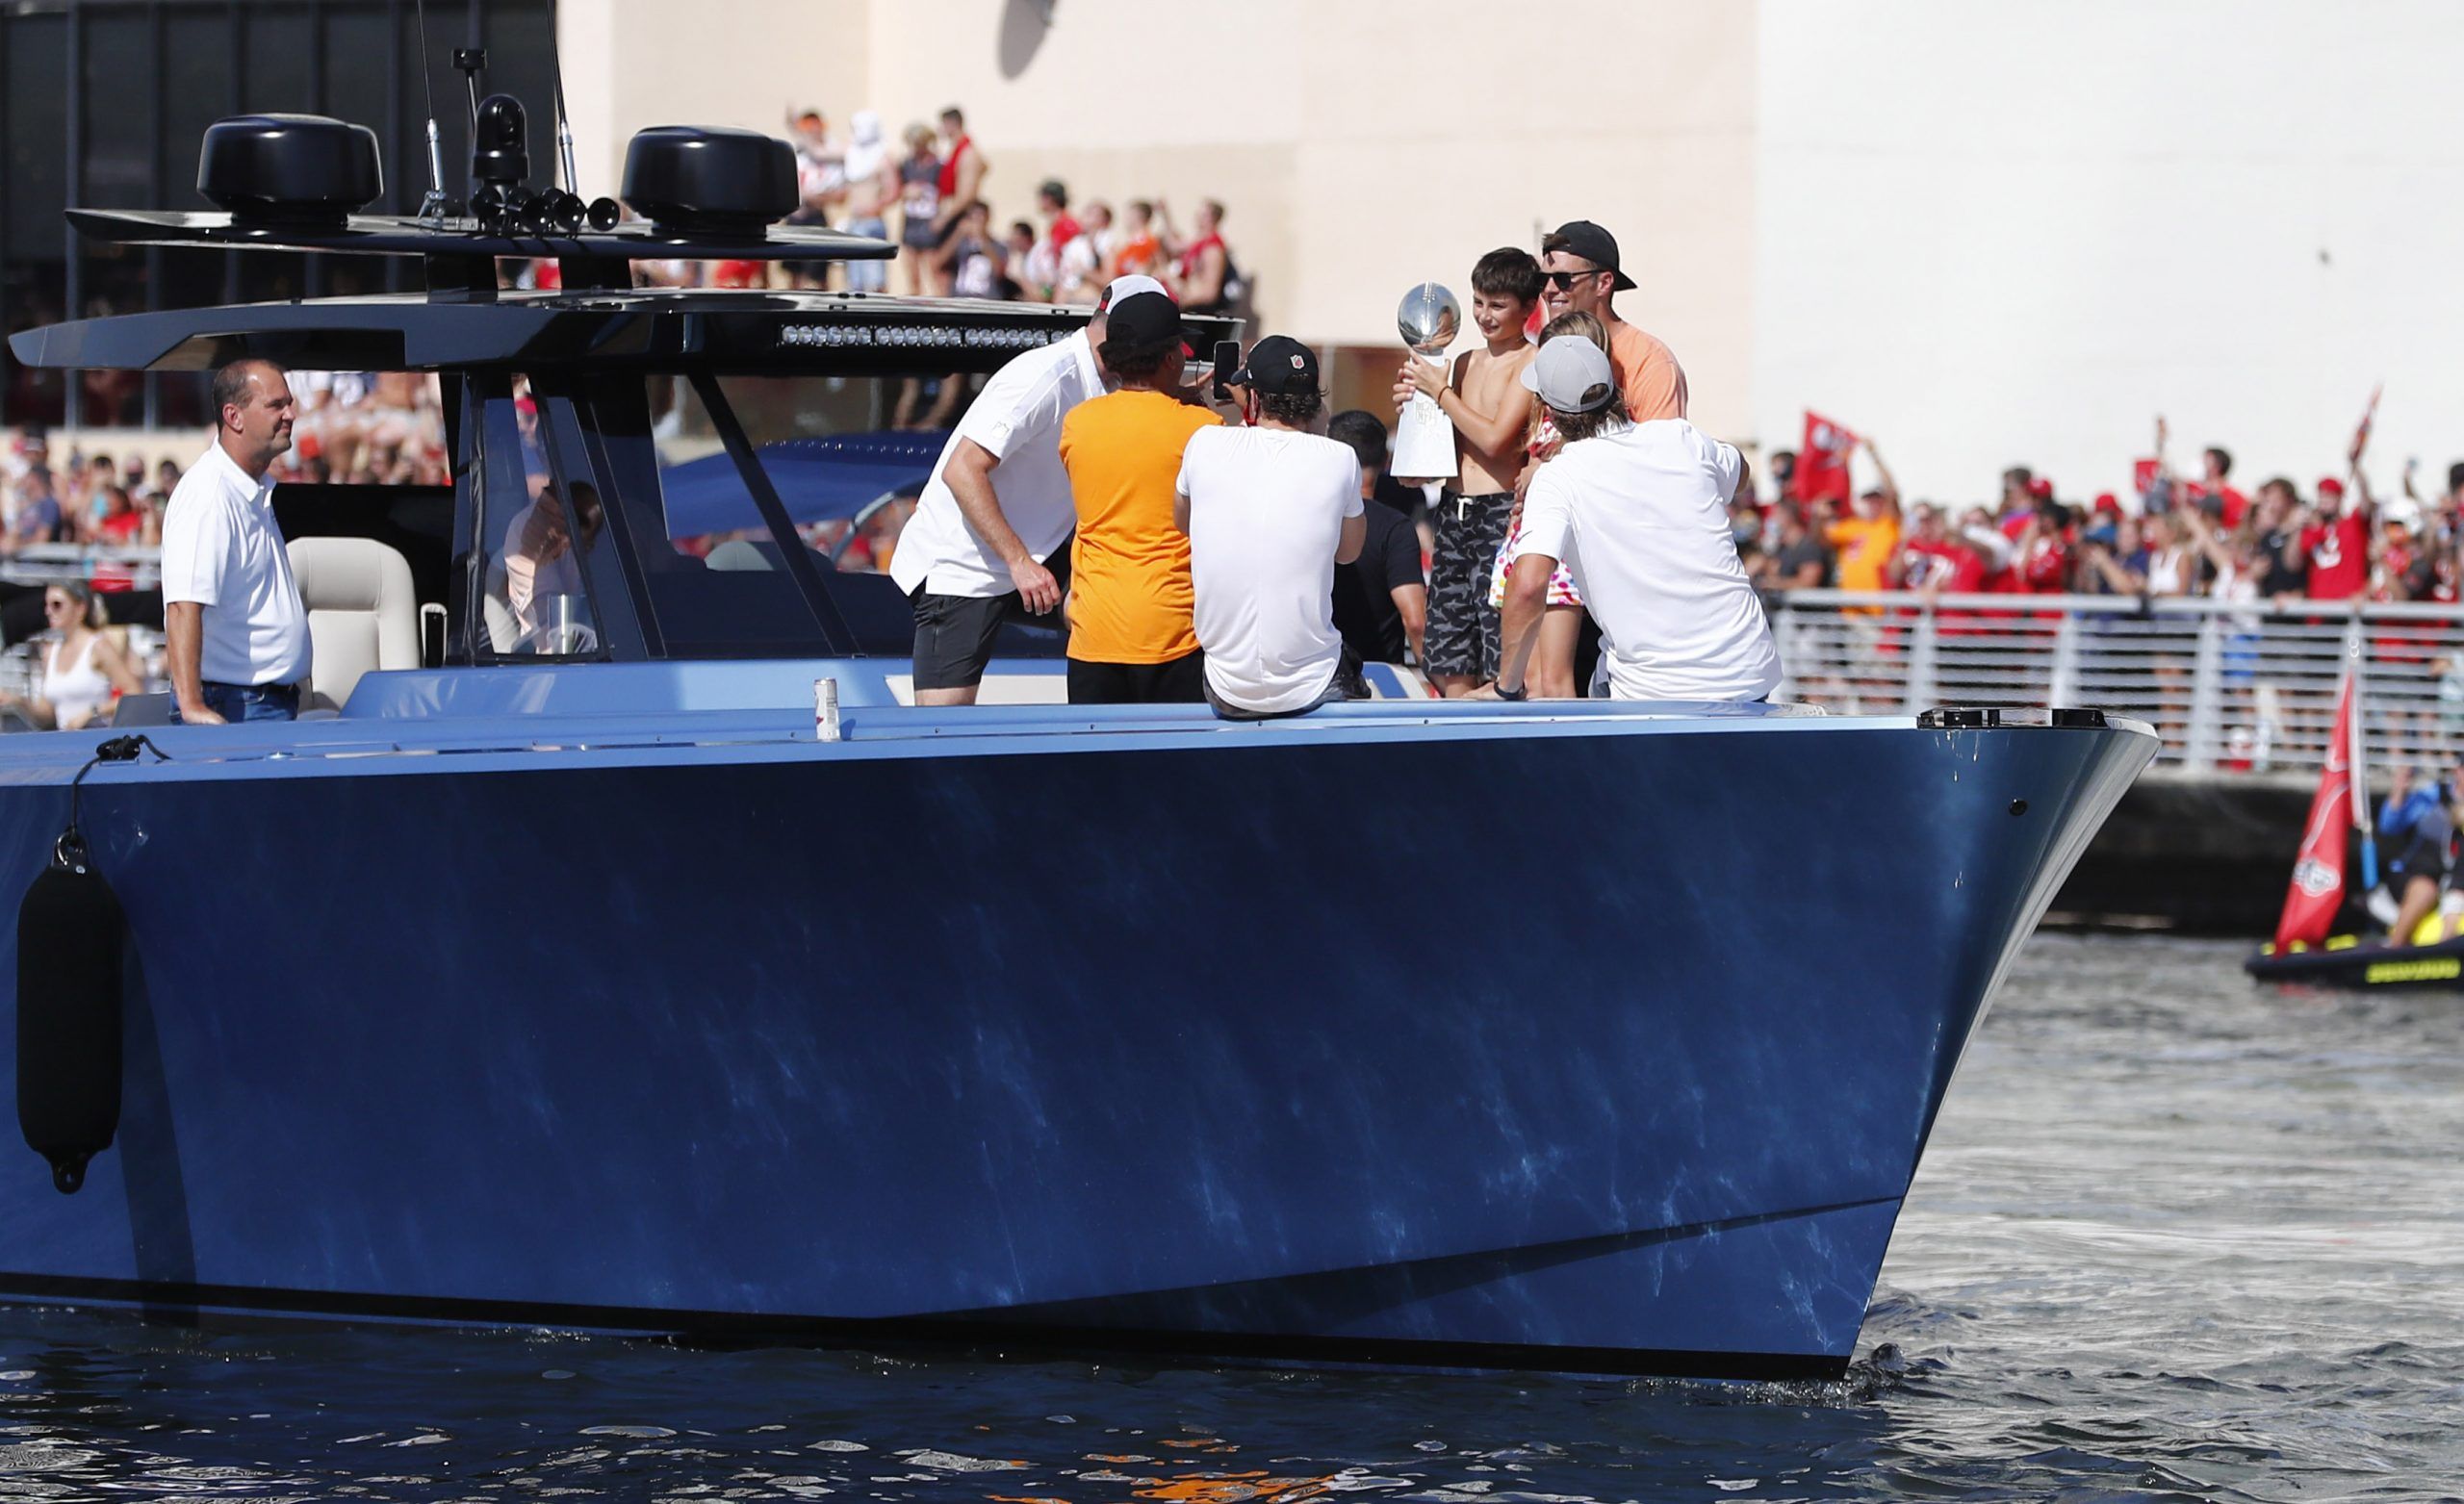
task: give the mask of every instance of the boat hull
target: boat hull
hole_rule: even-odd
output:
[[[2425,945],[2398,947],[2348,943],[2291,952],[2263,951],[2245,959],[2245,969],[2255,981],[2297,985],[2327,986],[2374,991],[2400,990],[2456,990],[2464,987],[2464,937]]]
[[[1364,718],[1333,736],[1253,731],[742,747],[647,746],[126,769],[88,783],[83,825],[130,923],[123,1122],[78,1195],[61,1196],[33,1152],[0,1155],[0,1291],[329,1313],[891,1337],[909,1331],[1291,1356],[1705,1374],[1833,1373],[1844,1364],[1936,1110],[1995,980],[2153,744],[2125,728],[1922,730],[1906,722],[1578,720],[1540,734]],[[62,790],[32,777],[0,791],[0,851],[22,887],[57,834]]]

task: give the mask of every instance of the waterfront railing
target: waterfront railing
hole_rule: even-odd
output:
[[[2146,720],[2162,736],[2161,761],[2194,772],[2316,772],[2331,736],[2341,680],[2348,662],[2361,666],[2367,753],[2375,767],[2438,764],[2464,752],[2464,606],[2309,601],[2279,605],[2190,597],[1944,595],[1804,590],[1768,599],[1786,682],[1780,695],[1846,712],[1900,712],[1942,705],[2018,707],[2089,705]]]

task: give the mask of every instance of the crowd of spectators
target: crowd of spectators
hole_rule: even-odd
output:
[[[1756,583],[1769,593],[1814,587],[1942,594],[2065,594],[2137,597],[2202,596],[2252,603],[2351,599],[2455,603],[2459,599],[2459,558],[2464,556],[2464,461],[2449,468],[2443,492],[2424,497],[2408,463],[2398,496],[2374,493],[2365,467],[2366,424],[2349,448],[2345,474],[2321,477],[2306,490],[2289,477],[2272,476],[2247,495],[2235,484],[2232,454],[2221,446],[2204,449],[2196,479],[2178,473],[2166,459],[2160,420],[2157,459],[2137,466],[2137,487],[2084,502],[2062,498],[2051,480],[2020,465],[2004,471],[1994,502],[1956,505],[1920,500],[1905,507],[1887,466],[1868,440],[1861,444],[1877,471],[1878,482],[1846,498],[1800,497],[1789,452],[1773,456],[1780,495],[1767,504],[1741,497],[1731,515],[1739,552]]]
[[[816,107],[789,112],[786,130],[797,154],[801,205],[789,222],[888,241],[900,247],[895,261],[644,262],[640,272],[649,285],[802,288],[1093,305],[1111,278],[1138,272],[1158,278],[1187,314],[1245,313],[1247,284],[1220,232],[1226,210],[1219,199],[1201,201],[1184,231],[1163,195],[1131,197],[1119,209],[1097,197],[1074,203],[1066,182],[1049,177],[1034,187],[1032,213],[1003,222],[985,189],[992,166],[968,131],[962,110],[952,105],[933,124],[911,122],[892,143],[877,112],[857,110],[842,136]],[[553,286],[555,265],[543,261],[519,273],[521,285]]]
[[[13,556],[32,547],[66,543],[104,549],[159,544],[162,510],[180,476],[180,467],[167,460],[149,471],[143,459],[72,450],[55,457],[41,429],[21,428],[0,455],[0,556]]]

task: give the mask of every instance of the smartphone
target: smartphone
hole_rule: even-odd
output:
[[[1214,343],[1212,356],[1212,389],[1214,397],[1219,401],[1229,400],[1231,395],[1229,386],[1230,378],[1240,370],[1242,351],[1238,341],[1226,340]]]

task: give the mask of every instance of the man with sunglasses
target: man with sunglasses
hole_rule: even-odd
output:
[[[1619,318],[1612,307],[1613,294],[1637,285],[1620,269],[1619,246],[1612,234],[1594,222],[1578,220],[1566,223],[1543,240],[1543,312],[1552,320],[1571,311],[1589,312],[1608,330],[1610,354],[1629,417],[1636,422],[1686,417],[1687,379],[1673,354],[1661,341]]]

